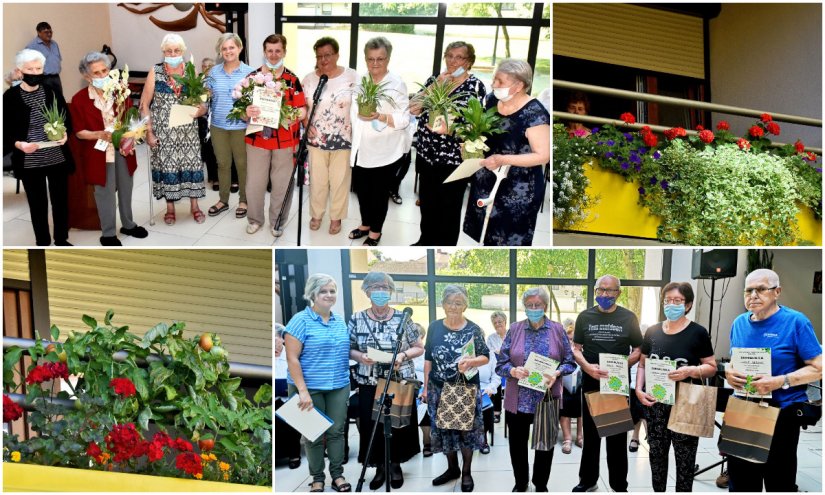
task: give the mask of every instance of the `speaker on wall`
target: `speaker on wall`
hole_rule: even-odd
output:
[[[733,277],[736,275],[737,255],[737,249],[715,249],[707,250],[697,249],[693,251],[692,268],[692,279],[716,279]]]

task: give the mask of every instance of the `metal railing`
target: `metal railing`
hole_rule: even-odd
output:
[[[553,88],[583,91],[587,93],[599,94],[636,101],[644,101],[727,114],[759,118],[764,113],[768,113],[772,116],[773,120],[807,126],[822,127],[822,120],[818,119],[793,115],[712,103],[611,88],[560,80],[553,80]],[[671,127],[640,123],[628,124],[620,120],[593,116],[579,115],[566,112],[554,111],[552,116],[564,120],[572,120],[584,123],[605,125],[610,124],[619,127],[629,128],[637,130],[647,124],[653,131],[662,132]],[[805,149],[821,155],[823,148],[806,145]],[[788,143],[772,142],[771,147],[782,147]],[[697,131],[687,130],[688,135],[698,135]]]

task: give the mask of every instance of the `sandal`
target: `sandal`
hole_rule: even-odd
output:
[[[634,439],[633,438],[630,442],[628,449],[631,452],[637,452],[639,448],[639,441]]]
[[[164,222],[168,225],[174,225],[176,220],[176,216],[174,211],[171,212],[167,211],[164,216]]]
[[[199,224],[203,224],[205,220],[205,216],[203,212],[199,209],[197,210],[191,211],[195,222]]]
[[[583,438],[578,438],[575,443],[579,448],[583,448]]]
[[[321,219],[319,219],[311,218],[309,225],[310,230],[314,230],[315,231],[319,230],[321,223]]]
[[[403,202],[402,198],[396,193],[390,193],[390,199],[396,204],[401,205]]]
[[[209,208],[208,211],[209,216],[216,216],[223,212],[228,210],[228,204],[223,203],[219,201],[219,202]],[[220,207],[217,205],[221,205]]]
[[[562,453],[566,454],[570,454],[572,450],[572,441],[570,440],[564,440],[562,446]]]
[[[366,246],[378,246],[382,236],[382,234],[379,234],[379,237],[374,239],[375,238],[368,237],[364,240],[363,245]]]
[[[365,230],[359,229],[361,228],[356,228],[351,231],[348,236],[349,239],[359,239],[368,235],[370,231],[368,230],[370,229]]]
[[[247,214],[247,208],[245,207],[240,207],[240,206],[236,208],[235,213],[235,217],[238,219],[245,218]]]
[[[324,482],[315,481],[309,484],[310,488],[311,486],[310,492],[323,492],[324,490],[324,486],[325,486]]]
[[[334,235],[338,234],[341,230],[341,220],[338,220],[336,225],[335,221],[331,221],[328,231],[330,235]]]
[[[346,482],[345,477],[339,477],[334,480],[331,484],[332,489],[338,492],[351,492],[351,487],[350,483]],[[342,479],[345,481],[342,483],[337,483],[334,481],[342,480]]]
[[[433,453],[431,449],[431,445],[429,444],[425,444],[422,451],[423,457],[429,457],[433,456]]]

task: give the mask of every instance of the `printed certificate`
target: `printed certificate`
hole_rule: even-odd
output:
[[[771,398],[773,394],[759,395],[756,390],[755,386],[750,383],[753,378],[758,375],[771,376],[772,374],[771,352],[770,348],[733,348],[730,365],[735,370],[746,375],[748,381],[743,390],[735,390],[735,395],[762,398]]]
[[[540,355],[532,351],[528,356],[527,360],[523,366],[529,371],[530,375],[526,378],[520,379],[517,385],[542,392],[546,391],[543,374],[547,372],[548,374],[556,371],[561,363],[548,357]]]
[[[649,358],[645,360],[645,385],[647,393],[651,395],[660,403],[668,405],[674,405],[675,401],[676,382],[668,378],[668,374],[672,371],[676,370],[676,363],[670,360],[652,359]]]
[[[629,379],[628,356],[616,354],[599,353],[599,365],[600,369],[605,370],[609,373],[609,377],[600,379],[600,392],[603,394],[613,394],[629,396]]]
[[[258,117],[252,118],[249,121],[250,124],[266,126],[272,128],[278,128],[280,121],[280,112],[282,96],[277,96],[277,92],[273,89],[262,87],[254,87],[253,94],[252,105],[256,106],[260,108],[260,113]]]

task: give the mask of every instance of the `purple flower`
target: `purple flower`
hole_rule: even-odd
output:
[[[650,183],[651,185],[655,185],[657,182],[657,178],[655,177],[651,177],[650,179]]]
[[[595,127],[591,129],[591,134],[595,134],[599,132],[600,129],[597,127]]]
[[[639,186],[638,191],[640,195],[644,195],[646,192],[645,188],[644,187],[640,187]]]
[[[609,151],[605,153],[605,158],[609,159],[614,157],[614,153]]]
[[[821,167],[817,167],[815,170],[819,173],[821,174],[822,173],[822,169]]]
[[[611,147],[615,145],[615,141],[611,139],[607,141],[607,145]]]
[[[633,135],[630,133],[625,133],[623,134],[625,138],[628,142],[629,142],[633,141]]]
[[[641,147],[639,148],[638,149],[638,153],[640,154],[644,154],[649,150],[645,147]]]
[[[604,142],[603,141],[599,141],[598,140],[597,145],[604,145]]]
[[[659,151],[655,151],[652,156],[654,160],[658,160],[661,156],[660,152]]]
[[[625,161],[621,163],[621,167],[624,171],[625,170],[629,169],[629,163]]]
[[[641,165],[638,165],[638,164],[634,166],[634,168],[636,172],[640,172],[641,170]]]
[[[663,180],[660,182],[660,186],[661,186],[663,190],[667,190],[669,186],[669,184],[667,180]]]
[[[634,163],[639,164],[641,163],[641,158],[634,152],[632,152],[630,156],[630,161]]]

